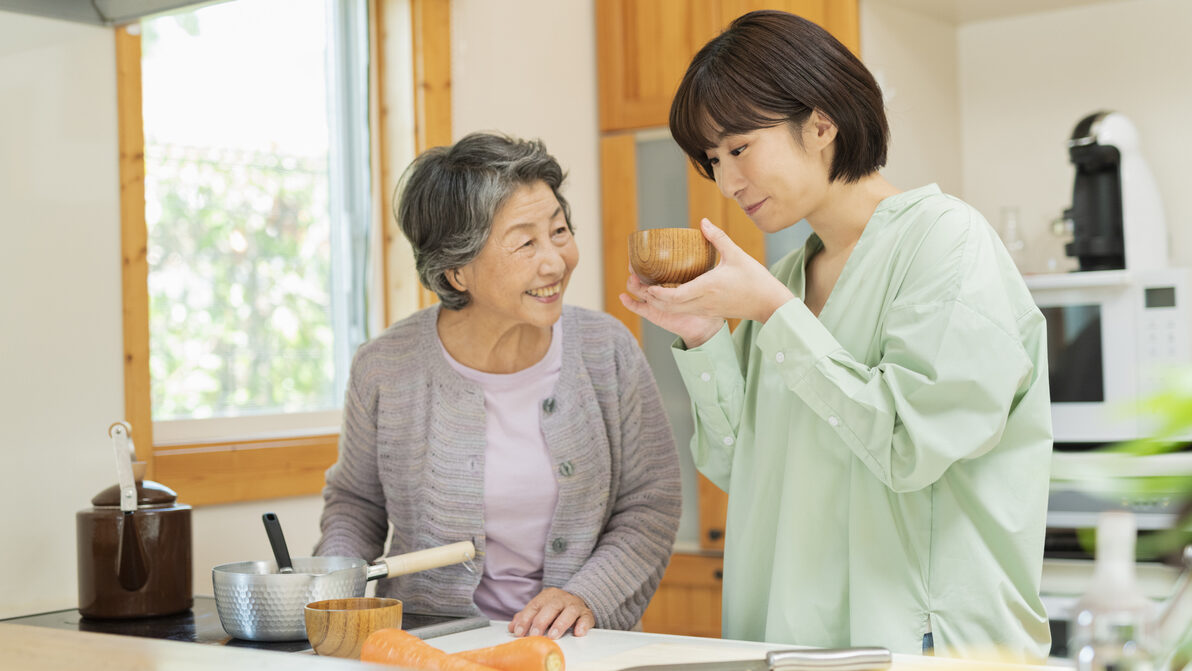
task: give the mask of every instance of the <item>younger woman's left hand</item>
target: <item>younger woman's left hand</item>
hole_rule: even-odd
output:
[[[511,620],[508,630],[516,636],[532,635],[545,635],[552,639],[558,639],[570,628],[577,637],[585,635],[594,625],[594,616],[592,612],[581,598],[569,592],[556,588],[546,588],[537,595],[519,612]]]
[[[671,288],[659,286],[642,287],[639,298],[660,311],[727,319],[738,318],[749,319],[763,323],[781,306],[796,296],[764,266],[734,243],[728,235],[705,218],[701,222],[701,229],[705,237],[717,249],[721,261],[711,270],[680,286]]]

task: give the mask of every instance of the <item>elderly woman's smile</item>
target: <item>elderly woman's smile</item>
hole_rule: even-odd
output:
[[[561,281],[544,287],[530,290],[527,293],[537,298],[546,299],[554,299],[562,293],[563,284]]]

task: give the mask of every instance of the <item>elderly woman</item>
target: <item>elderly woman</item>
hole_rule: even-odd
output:
[[[390,524],[390,555],[471,539],[477,546],[476,566],[457,565],[380,581],[376,594],[401,598],[407,611],[483,615],[505,620],[514,635],[582,636],[592,627],[628,629],[638,622],[667,565],[679,521],[680,483],[676,448],[651,370],[631,333],[609,315],[564,305],[562,299],[578,257],[567,202],[560,193],[565,174],[541,143],[476,132],[449,147],[432,148],[410,164],[399,190],[397,219],[413,248],[420,281],[441,301],[397,323],[356,352],[346,395],[338,461],[328,472],[317,554],[376,558],[382,554]]]

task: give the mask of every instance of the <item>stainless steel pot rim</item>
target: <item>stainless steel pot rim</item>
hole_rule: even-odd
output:
[[[302,557],[293,559],[294,574],[279,574],[276,560],[232,562],[215,566],[212,570],[214,574],[265,576],[274,576],[280,578],[298,577],[299,576],[308,577],[328,574],[338,570],[366,568],[368,564],[365,560],[358,558],[331,556],[327,557]]]

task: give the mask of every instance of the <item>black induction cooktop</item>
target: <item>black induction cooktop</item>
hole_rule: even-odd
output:
[[[251,641],[234,638],[226,633],[220,622],[213,597],[195,596],[192,609],[174,615],[120,620],[101,620],[82,617],[76,608],[0,620],[0,622],[72,630],[123,635],[289,652],[310,651],[308,641]],[[473,617],[425,614],[404,612],[402,616],[402,628],[423,638],[427,638],[487,626],[489,619],[479,616]]]

